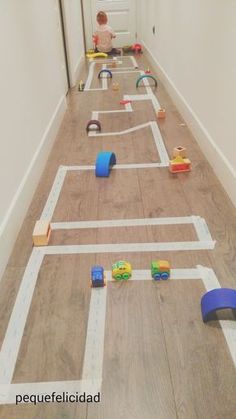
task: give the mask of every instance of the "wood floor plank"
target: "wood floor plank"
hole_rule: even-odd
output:
[[[150,261],[160,258],[170,260],[171,268],[192,268],[199,264],[213,268],[222,286],[236,287],[236,212],[215,176],[213,171],[159,79],[158,88],[152,90],[167,113],[166,119],[157,121],[170,157],[174,146],[179,145],[187,147],[187,153],[192,162],[192,172],[178,175],[169,174],[168,168],[156,169],[114,170],[108,179],[95,178],[94,172],[72,172],[67,175],[53,217],[53,221],[97,220],[198,215],[205,218],[213,238],[217,241],[215,250],[102,254],[47,257],[41,269],[26,326],[14,375],[14,382],[77,379],[81,376],[90,294],[88,283],[91,265],[100,263],[108,270],[117,259],[129,260],[134,269],[150,269]],[[206,325],[202,323],[199,302],[205,291],[201,281],[185,280],[158,284],[150,281],[108,285],[104,366],[101,405],[84,405],[62,404],[30,406],[0,406],[0,418],[81,419],[136,418],[159,419],[172,418],[231,419],[236,418],[235,394],[236,380],[231,358],[222,332],[217,322]],[[111,82],[107,91],[78,92],[77,87],[71,90],[67,98],[68,108],[43,174],[21,229],[0,287],[0,339],[2,343],[24,270],[32,250],[32,232],[36,220],[40,217],[60,165],[93,165],[100,150],[116,151],[118,163],[156,162],[158,157],[150,130],[145,128],[125,136],[89,138],[86,131],[86,124],[91,118],[91,111],[125,109],[119,102],[125,94],[146,94],[145,87],[136,88],[137,73],[128,75],[114,75],[114,81],[120,81],[120,90],[114,93]],[[65,231],[53,234],[49,244],[95,243],[163,241],[195,239],[192,226],[169,226],[159,229],[155,227],[87,230]],[[103,131],[120,130],[156,119],[152,104],[148,101],[133,101],[134,112],[129,114],[101,115]],[[136,57],[141,69],[151,67],[144,54]],[[96,64],[92,86],[98,86],[97,73],[103,66]],[[81,78],[86,79],[89,67],[87,62],[81,68]],[[130,60],[125,58],[123,66],[130,65]]]
[[[150,419],[159,418],[168,419],[176,417],[168,363],[158,303],[154,290],[156,284],[149,282],[131,283],[125,284],[109,284],[106,323],[102,401],[99,406],[92,405],[88,407],[88,419],[94,418],[98,419],[111,417],[117,419],[124,417],[135,419],[146,417]]]
[[[143,208],[137,174],[137,170],[130,171],[130,170],[117,170],[112,172],[109,178],[105,179],[97,179],[99,186],[98,219],[110,219],[133,218],[143,218]]]
[[[169,282],[158,288],[161,316],[163,325],[170,368],[173,384],[178,418],[213,418],[217,417],[224,418],[236,411],[236,404],[235,393],[236,389],[235,370],[222,332],[218,322],[206,324],[202,322],[200,307],[200,300],[205,290],[201,281],[194,280],[190,282],[184,281]]]
[[[14,373],[13,382],[32,382],[55,381],[77,380],[81,379],[83,361],[91,290],[89,285],[90,273],[90,267],[93,263],[94,255],[61,255],[59,256],[46,256],[41,267],[30,309]]]
[[[159,170],[147,168],[149,169],[143,169],[138,171],[138,176],[141,192],[142,190],[142,199],[145,212],[145,217],[174,217],[190,215],[196,215],[189,205],[178,178],[171,178],[170,174],[166,168],[160,172]]]
[[[66,176],[60,196],[55,210],[53,216],[53,221],[67,221],[90,220],[96,220],[98,216],[98,208],[99,190],[96,184],[96,178],[93,171],[89,172],[69,172]]]
[[[236,241],[236,212],[231,203],[228,197],[215,177],[211,168],[207,172],[203,171],[201,176],[191,177],[188,182],[181,182],[184,194],[188,200],[189,204],[194,211],[205,218],[208,224],[210,230],[216,242],[215,250],[209,254],[210,262],[212,266],[219,274],[219,279],[222,286],[227,286],[236,287],[236,249],[235,245]],[[200,199],[195,199],[197,195]],[[200,164],[203,168],[204,163]],[[204,164],[208,167],[207,163]]]
[[[79,407],[74,404],[69,405],[65,403],[61,403],[59,404],[38,404],[37,406],[31,405],[24,405],[12,406],[8,405],[4,406],[0,406],[0,418],[3,419],[40,419],[87,419],[87,405],[80,405]]]

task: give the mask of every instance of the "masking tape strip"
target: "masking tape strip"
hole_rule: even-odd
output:
[[[150,122],[144,123],[127,129],[122,131],[116,132],[107,132],[99,133],[91,131],[87,134],[91,137],[108,136],[112,136],[125,135],[143,128],[151,126],[151,122],[153,122],[155,121],[150,121]]]
[[[77,229],[100,228],[127,227],[138,226],[173,225],[181,225],[194,224],[194,216],[186,216],[182,217],[162,217],[158,218],[128,219],[97,220],[91,221],[59,222],[51,223],[52,230],[69,229]],[[209,241],[213,239],[210,236]],[[198,227],[196,225],[196,232]],[[203,239],[206,240],[205,236]]]
[[[141,252],[149,252],[172,251],[202,250],[209,249],[213,249],[215,245],[214,241],[207,242],[195,241],[185,241],[181,242],[163,242],[131,243],[111,244],[109,243],[105,244],[71,245],[47,246],[44,247],[45,251],[45,254],[49,255],[68,254],[86,254],[109,253],[118,253]]]
[[[201,279],[199,271],[197,268],[187,268],[185,269],[171,269],[170,272],[170,276],[169,280],[182,280]],[[150,280],[153,281],[153,279],[151,276],[151,269],[147,270],[132,270],[132,276],[130,279],[130,281]],[[112,272],[110,271],[105,271],[105,276],[107,280],[107,281],[111,281],[118,282],[112,278]],[[161,282],[163,281],[158,281]]]
[[[43,211],[41,215],[40,220],[47,220],[50,222],[52,218],[55,208],[57,204],[62,187],[66,176],[67,170],[62,166],[60,166],[58,170],[53,184],[47,200]]]
[[[33,249],[23,276],[21,283],[15,302],[8,325],[2,345],[0,355],[0,384],[9,384],[11,383],[20,346],[23,334],[35,287],[39,271],[44,255],[43,251],[40,249],[35,247]]]
[[[85,350],[83,366],[82,380],[86,380],[91,379],[92,376],[94,380],[102,378],[103,362],[104,342],[105,330],[106,310],[107,286],[102,288],[92,288],[91,294],[89,314],[87,330]]]

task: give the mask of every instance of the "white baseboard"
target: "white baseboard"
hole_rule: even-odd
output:
[[[32,159],[21,182],[4,218],[0,226],[0,278],[1,278],[14,245],[17,236],[37,186],[43,171],[44,167],[60,126],[67,106],[65,97],[63,96],[60,100],[48,125]]]
[[[73,70],[73,75],[71,75],[71,78],[70,83],[71,81],[71,86],[69,87],[72,87],[76,85],[78,81],[80,72],[81,71],[81,67],[83,63],[85,58],[84,57],[84,53],[82,53],[77,62]]]
[[[235,206],[236,208],[236,172],[228,160],[220,149],[215,143],[209,133],[185,99],[164,70],[145,43],[146,42],[142,41],[146,54],[155,69],[156,68],[161,81],[170,95],[173,101],[189,127],[195,138],[212,167],[216,175]]]

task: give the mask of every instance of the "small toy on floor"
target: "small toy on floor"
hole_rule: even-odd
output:
[[[132,46],[132,52],[133,50],[135,54],[139,54],[137,53],[141,54],[143,52],[142,49],[142,45],[138,43],[137,43],[133,45]]]
[[[151,275],[154,280],[167,280],[170,276],[170,264],[168,261],[164,260],[157,260],[151,262]]]
[[[108,75],[111,79],[112,77],[112,72],[108,69],[101,69],[103,70],[99,71],[98,76],[99,80],[103,74],[106,74],[106,78]]]
[[[127,100],[124,99],[120,101],[120,104],[124,105],[129,104],[133,101],[127,99]]]
[[[95,173],[96,177],[109,177],[112,168],[116,163],[116,157],[114,153],[109,151],[103,151],[98,153],[95,166]]]
[[[148,74],[144,74],[142,75],[137,79],[136,84],[136,88],[138,88],[140,84],[140,82],[144,79],[152,79],[154,81],[155,85],[156,88],[158,85],[157,81],[153,75]]]
[[[44,246],[48,245],[51,233],[51,227],[49,221],[45,220],[38,220],[35,225],[33,232],[33,244],[36,246]]]
[[[112,84],[112,90],[115,91],[119,91],[120,88],[119,83],[116,82]]]
[[[95,130],[101,131],[101,125],[100,121],[96,120],[91,120],[87,123],[86,130],[88,132],[92,130],[94,131]]]
[[[173,151],[173,157],[181,156],[182,158],[186,158],[186,148],[181,146],[178,146],[174,148]]]
[[[165,119],[166,115],[166,110],[164,108],[160,108],[157,112],[157,118],[160,119]]]
[[[217,320],[216,313],[221,310],[228,309],[236,310],[236,290],[229,288],[217,288],[212,290],[211,290],[204,294],[201,300],[201,309],[203,322],[206,322],[210,320]]]
[[[118,281],[121,280],[127,280],[131,278],[132,274],[132,268],[130,263],[126,261],[119,261],[112,265],[112,278],[113,278]]]
[[[107,58],[108,56],[108,54],[107,53],[97,52],[98,53],[92,52],[94,53],[88,53],[87,52],[86,57],[90,59],[97,58]]]
[[[78,91],[84,91],[85,85],[85,84],[81,79],[78,86]]]
[[[173,158],[169,163],[169,169],[171,173],[173,173],[186,172],[191,171],[191,162],[186,156],[186,148],[185,148],[181,146],[178,146],[174,148],[173,153]]]
[[[132,48],[134,46],[130,45],[126,45],[122,47],[124,53],[128,53],[133,51]]]
[[[99,265],[94,265],[96,266],[92,266],[91,271],[91,287],[96,288],[104,287],[106,284],[105,276],[104,273],[104,269],[103,267]]]
[[[191,162],[188,158],[184,158],[180,156],[178,156],[169,161],[169,169],[171,173],[174,173],[187,172],[191,171]]]

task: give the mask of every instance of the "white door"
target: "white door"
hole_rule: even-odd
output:
[[[115,32],[117,36],[113,41],[114,47],[121,47],[125,45],[129,45],[135,43],[136,35],[136,0],[83,0],[83,4],[85,24],[86,44],[87,49],[92,47],[92,35],[96,29],[97,24],[96,21],[96,15],[98,11],[106,11],[108,18],[108,23],[112,28]]]

